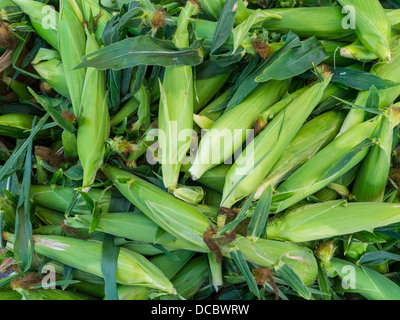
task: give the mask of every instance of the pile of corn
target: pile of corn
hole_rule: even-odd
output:
[[[253,300],[363,300],[400,300],[400,1],[367,0],[273,0],[258,1],[230,0],[0,0],[0,274],[0,300]]]

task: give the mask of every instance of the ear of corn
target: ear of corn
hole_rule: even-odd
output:
[[[141,242],[151,243],[155,242],[163,246],[179,248],[195,251],[204,251],[199,247],[175,237],[168,233],[164,233],[161,235],[157,235],[159,228],[156,224],[143,214],[123,213],[113,213],[111,214],[102,214],[101,218],[98,225],[97,230],[128,239]],[[69,226],[75,228],[83,228],[88,229],[92,220],[92,215],[77,215],[74,217],[70,217],[65,220],[65,223]]]
[[[171,280],[173,284],[176,289],[178,295],[179,295],[185,299],[189,299],[193,297],[199,290],[204,283],[209,277],[209,270],[207,261],[204,255],[193,259]],[[166,296],[162,299],[175,299],[180,300],[179,296]]]
[[[393,39],[392,54],[390,63],[379,63],[372,68],[371,73],[383,79],[396,82],[400,82],[400,38],[396,36],[396,39]],[[389,107],[397,98],[400,94],[400,85],[386,89],[378,90],[380,99],[379,104],[379,108],[382,109]],[[352,109],[348,114],[339,133],[342,134],[354,126],[363,122],[365,118],[365,111],[358,109]],[[369,95],[369,91],[360,91],[354,103],[359,106],[365,107]]]
[[[36,253],[83,271],[102,277],[101,262],[102,247],[101,243],[65,237],[37,235],[33,237],[34,245],[34,249]],[[116,277],[118,283],[128,285],[138,285],[157,289],[169,293],[175,293],[174,287],[161,271],[154,265],[141,255],[124,248],[121,248],[118,256]],[[12,241],[14,235],[3,232],[3,236],[8,241]]]
[[[100,7],[100,0],[81,0],[82,11],[85,21],[89,21],[92,16],[95,19],[96,27],[95,33],[97,41],[102,44],[102,35],[108,21],[112,18],[112,14],[105,10]]]
[[[119,191],[142,212],[167,232],[179,238],[205,249],[208,249],[203,240],[203,235],[211,225],[208,219],[199,211],[190,205],[165,192],[152,184],[124,171],[108,165],[103,168],[104,173],[115,182]]]
[[[180,167],[191,144],[193,121],[194,95],[194,82],[192,66],[166,67],[162,86],[160,83],[160,90],[161,94],[159,112],[159,128],[163,134],[159,136],[159,140],[162,160],[162,170],[164,185],[171,192],[175,189],[179,177]],[[189,1],[181,12],[178,20],[177,29],[173,37],[173,41],[176,46],[180,48],[189,46],[189,35],[188,30],[189,18],[197,12],[198,8],[195,2]]]
[[[305,206],[292,210],[270,222],[267,228],[267,235],[268,239],[297,242],[304,242],[328,238],[341,235],[356,233],[365,230],[369,230],[395,223],[400,222],[400,208],[398,204],[382,203],[348,203],[344,200],[336,200]]]
[[[308,37],[315,36],[320,39],[336,39],[345,38],[353,35],[354,31],[351,29],[343,29],[342,24],[343,18],[345,17],[342,13],[342,8],[338,7],[326,7],[320,7],[277,9],[269,9],[268,12],[279,14],[283,19],[270,19],[263,23],[263,27],[268,30],[280,33],[286,33],[291,31],[301,37]],[[302,17],[307,17],[307,19],[303,19]]]
[[[196,113],[203,109],[206,104],[214,97],[227,81],[230,75],[229,71],[228,73],[224,73],[210,78],[202,79],[196,79],[194,83],[195,84],[194,89],[195,89],[194,96],[194,105],[193,112]]]
[[[227,175],[224,187],[222,206],[230,208],[235,203],[250,194],[257,189],[295,136],[312,111],[317,105],[321,99],[324,91],[331,79],[332,75],[330,72],[323,74],[324,81],[315,84],[290,104],[276,116],[266,128],[250,143],[232,166]]]
[[[86,43],[86,38],[83,25],[83,16],[75,0],[60,0],[60,15],[58,27],[58,46],[65,73],[66,80],[68,87],[69,93],[73,107],[75,116],[79,118],[81,111],[81,101],[85,79],[85,70],[84,68],[73,70],[81,61],[80,59],[85,55]],[[74,33],[70,31],[74,29]]]
[[[375,137],[379,139],[376,145],[372,147],[368,155],[362,164],[353,188],[353,194],[357,202],[382,202],[383,200],[386,184],[389,177],[389,173],[390,169],[393,143],[393,128],[400,122],[399,115],[399,110],[396,106],[392,108],[388,109],[388,114],[384,116],[375,136]]]
[[[257,116],[278,101],[288,88],[289,81],[270,81],[265,83],[261,83],[246,99],[234,108],[225,113],[211,127],[203,136],[198,149],[192,166],[189,171],[194,179],[198,179],[208,170],[228,160],[234,153],[246,140]]]
[[[340,56],[356,60],[363,62],[366,62],[375,60],[378,58],[374,53],[369,51],[361,42],[361,41],[357,39],[356,41],[348,45],[341,48],[340,51]]]
[[[400,290],[399,286],[389,279],[377,272],[363,266],[358,266],[347,261],[335,258],[333,258],[330,262],[336,270],[339,277],[343,280],[349,275],[349,271],[354,277],[353,282],[349,283],[342,281],[342,287],[345,291],[354,292],[358,292],[368,300],[400,300]],[[347,287],[343,288],[343,283]]]
[[[199,112],[199,116],[203,116],[212,121],[215,122],[224,112],[219,106],[225,101],[230,91],[230,89],[228,89],[216,99],[215,99],[206,107]]]
[[[75,134],[64,130],[62,134],[62,141],[64,149],[65,156],[68,158],[74,158],[78,157],[77,144],[77,138]]]
[[[391,26],[382,6],[378,0],[367,0],[363,1],[345,0],[341,0],[337,1],[346,9],[347,7],[356,16],[352,18],[355,19],[356,34],[363,45],[370,51],[376,54],[382,61],[386,61],[390,60],[390,48]]]
[[[129,117],[135,113],[138,109],[140,104],[135,98],[131,98],[119,111],[116,115],[113,116],[110,123],[111,127],[117,126],[119,124],[125,119],[123,118]]]
[[[29,130],[31,130],[34,117],[33,115],[25,114],[5,114],[0,116],[0,135],[8,137],[17,138],[15,139],[25,138],[29,136]],[[37,134],[42,137],[45,136],[49,136],[50,132],[49,130],[42,130]]]
[[[56,185],[49,186],[35,185],[31,185],[30,191],[30,195],[34,203],[35,203],[53,210],[59,211],[64,213],[69,207],[73,198],[74,188],[70,187],[54,186]],[[110,206],[111,194],[107,191],[101,199],[100,198],[102,190],[91,188],[88,192],[89,196],[95,201],[99,201],[99,204],[102,208],[102,212],[108,212],[109,204]],[[78,214],[87,214],[91,212],[87,207],[86,203],[83,198],[80,198],[74,207],[72,212]]]
[[[248,238],[238,237],[237,240],[237,245],[246,260],[258,266],[268,268],[278,267],[283,256],[284,257],[288,258],[288,264],[296,273],[301,279],[305,285],[309,285],[315,281],[317,274],[317,263],[311,250],[307,248],[291,243],[262,239],[258,239],[255,243]]]
[[[38,1],[28,0],[13,0],[13,2],[19,6],[23,12],[29,16],[32,25],[38,34],[55,49],[59,49],[57,38],[58,29],[59,13],[52,6],[42,3]]]
[[[41,221],[47,225],[60,225],[63,220],[64,220],[64,215],[61,213],[39,205],[35,206],[35,214]]]
[[[344,119],[344,114],[338,111],[329,111],[311,120],[305,124],[303,126],[282,155],[257,191],[254,199],[259,199],[266,188],[270,186],[273,188],[280,182],[291,172],[314,156],[318,151],[332,141],[338,132]]]
[[[51,85],[52,88],[60,94],[64,96],[69,98],[69,92],[68,87],[65,76],[63,65],[61,62],[59,54],[55,51],[47,49],[41,48],[35,58],[32,64],[35,69],[42,78]]]
[[[323,188],[335,180],[348,171],[364,159],[368,152],[368,147],[358,150],[356,146],[361,146],[366,139],[372,139],[375,130],[381,121],[381,117],[378,116],[355,127],[337,138],[308,161],[288,178],[286,181],[281,184],[277,191],[276,197],[282,197],[283,201],[277,201],[278,211],[281,211]],[[335,168],[340,161],[346,161],[336,169]]]
[[[81,109],[80,121],[77,136],[77,149],[80,161],[82,165],[84,173],[83,182],[83,186],[87,187],[94,182],[97,171],[101,167],[105,153],[105,141],[108,137],[110,132],[110,118],[108,110],[108,97],[106,93],[106,83],[104,71],[92,68],[87,68],[83,89],[83,94],[81,100]],[[86,50],[86,54],[93,52],[99,48],[97,41],[94,34],[88,34]]]

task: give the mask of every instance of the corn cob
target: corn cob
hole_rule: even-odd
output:
[[[273,188],[279,183],[291,172],[314,156],[318,151],[332,141],[338,132],[344,119],[344,114],[337,111],[330,111],[317,117],[303,125],[303,126],[272,169],[263,183],[258,189],[255,195],[254,200],[259,199],[266,188],[270,186]]]
[[[336,236],[355,233],[365,230],[369,230],[395,223],[400,221],[400,208],[397,204],[383,203],[348,203],[343,200],[336,200],[305,206],[289,211],[283,215],[270,221],[267,228],[267,239],[296,242],[305,242],[334,237]]]
[[[102,277],[101,266],[101,261],[102,247],[101,243],[65,237],[37,235],[33,237],[34,245],[34,249],[36,253],[68,265],[72,267]],[[135,285],[148,287],[160,290],[169,293],[174,293],[175,289],[168,279],[164,276],[160,270],[145,258],[139,254],[124,248],[120,248],[117,265],[117,283],[128,285]],[[9,242],[13,242],[13,234],[3,232],[3,238]]]
[[[334,182],[335,184],[340,185],[346,188],[347,188],[353,183],[357,176],[357,175],[360,165],[358,165],[353,168],[347,172]],[[329,186],[317,192],[314,196],[319,200],[322,202],[324,201],[337,200],[339,193],[331,189]]]
[[[143,180],[121,170],[107,165],[103,168],[103,172],[110,178],[114,180],[119,191],[140,210],[159,226],[169,233],[184,241],[188,241],[199,248],[195,251],[208,251],[208,247],[204,244],[203,235],[212,225],[205,216],[191,206],[175,198],[175,197]],[[283,256],[288,257],[293,260],[291,266],[304,282],[309,284],[314,281],[317,273],[316,268],[316,262],[310,250],[300,246],[293,244],[261,239],[255,243],[250,239],[238,236],[234,242],[244,255],[245,259],[262,267],[270,268],[278,265]],[[220,249],[224,256],[228,256],[232,246],[225,246]],[[158,203],[162,203],[163,205],[152,203],[153,199],[158,199]],[[300,261],[296,260],[296,256],[302,256]]]
[[[194,93],[194,86],[193,71],[191,66],[180,66],[178,67],[167,67],[164,76],[163,83],[160,87],[161,96],[159,110],[159,128],[162,133],[159,137],[159,142],[162,155],[162,170],[164,185],[171,192],[175,189],[179,176],[180,166],[190,148],[191,142],[193,123]],[[198,5],[193,1],[188,1],[186,5],[180,14],[176,31],[173,37],[174,44],[178,47],[187,47],[189,44],[189,35],[188,30],[189,18],[198,12]]]
[[[386,184],[388,180],[391,163],[392,148],[393,142],[393,129],[400,122],[398,104],[389,109],[389,114],[383,117],[382,121],[375,137],[379,139],[379,141],[376,145],[372,147],[368,155],[364,161],[361,167],[354,185],[353,187],[353,191],[356,201],[363,202],[382,202],[385,190]]]
[[[228,73],[224,73],[210,78],[204,79],[196,79],[194,83],[195,85],[194,103],[193,112],[196,113],[203,109],[206,104],[214,97],[227,81],[230,75],[229,71]]]
[[[208,249],[203,240],[203,235],[211,225],[210,221],[199,211],[193,207],[169,194],[164,192],[157,187],[137,177],[122,170],[107,165],[103,167],[103,171],[107,176],[115,181],[117,187],[121,193],[141,211],[163,229],[172,235],[182,239],[199,247],[204,249]]]
[[[34,116],[26,114],[6,114],[0,116],[0,135],[5,136],[16,138],[25,138],[29,136],[29,131],[32,127],[32,123]]]
[[[83,0],[79,2],[81,3],[82,11],[85,21],[90,21],[91,17],[95,19],[96,27],[95,33],[97,41],[102,44],[102,35],[108,21],[112,18],[112,14],[105,10],[100,7],[100,1],[96,0]]]
[[[81,100],[83,92],[86,70],[82,68],[74,70],[74,68],[82,61],[80,60],[85,54],[86,38],[83,23],[83,17],[79,7],[75,0],[60,0],[60,15],[58,27],[58,45],[61,58],[64,69],[67,84],[75,116],[79,118],[81,111]],[[70,31],[74,29],[74,33]]]
[[[364,148],[348,161],[348,160],[339,168],[331,173],[333,167],[342,159],[351,154],[352,150],[367,139],[371,139],[377,127],[381,121],[381,117],[379,116],[356,126],[337,138],[308,161],[288,178],[285,182],[281,184],[277,191],[276,198],[281,197],[282,201],[276,201],[277,206],[277,212],[284,210],[294,204],[328,185],[342,175],[359,163],[368,154],[368,147]]]
[[[368,51],[365,47],[361,42],[361,41],[357,39],[356,41],[348,45],[341,48],[340,50],[340,54],[343,58],[344,57],[357,60],[362,62],[366,62],[378,59],[378,55],[377,57],[373,52]]]
[[[168,233],[157,236],[158,226],[143,214],[123,213],[112,213],[110,214],[103,214],[98,225],[97,230],[101,231],[120,237],[136,241],[150,243],[156,242],[161,245],[168,247],[180,248],[195,251],[203,252],[205,250],[188,242],[175,237]],[[89,228],[92,217],[91,215],[76,215],[65,220],[66,225],[75,228]]]
[[[29,16],[32,25],[35,30],[39,35],[41,37],[54,48],[58,50],[59,48],[57,37],[58,31],[59,13],[52,6],[42,3],[38,1],[28,0],[13,0],[13,2],[19,6],[23,12]]]
[[[349,270],[353,271],[354,277],[353,282],[347,285],[344,289],[342,281],[342,287],[345,291],[349,289],[353,292],[358,292],[368,300],[400,300],[400,287],[392,281],[377,272],[365,267],[356,265],[344,260],[333,258],[330,262],[337,272],[338,276],[344,280],[349,273]],[[356,287],[349,286],[351,285]]]
[[[396,82],[400,82],[400,39],[397,35],[393,42],[391,63],[379,63],[373,67],[371,73],[378,76],[383,79]],[[379,104],[379,108],[382,109],[389,107],[397,98],[400,94],[400,85],[386,89],[378,90],[380,99]],[[351,109],[344,122],[339,134],[342,134],[354,126],[363,122],[365,118],[365,111],[358,109]],[[369,95],[369,91],[360,91],[354,103],[359,106],[365,107]]]
[[[44,224],[49,225],[60,225],[64,219],[64,215],[61,213],[38,205],[36,206],[35,207],[35,214]]]
[[[209,270],[207,261],[204,255],[191,260],[172,280],[172,282],[179,296],[173,296],[169,295],[162,298],[165,299],[175,299],[180,300],[179,295],[185,299],[189,299],[193,297],[199,290],[204,283],[209,277]]]
[[[351,7],[355,15],[354,19],[356,19],[355,23],[356,33],[362,44],[370,51],[376,54],[381,60],[386,62],[390,60],[390,50],[391,26],[382,6],[378,0],[355,1],[351,0],[341,0],[337,1],[346,9]]]
[[[234,153],[246,140],[249,136],[255,120],[258,115],[276,103],[288,89],[289,81],[270,81],[265,83],[261,83],[244,101],[227,112],[215,122],[202,138],[192,166],[189,171],[194,179],[198,179],[208,170],[230,159]],[[221,142],[224,144],[220,147]]]
[[[230,89],[228,89],[216,99],[212,101],[209,105],[200,111],[198,115],[202,117],[205,117],[214,123],[224,112],[225,111],[218,106],[225,101],[230,91]]]
[[[135,98],[131,98],[111,120],[110,125],[111,127],[115,127],[123,121],[125,117],[129,117],[135,113],[138,109],[139,107],[139,103]]]
[[[81,113],[79,126],[77,136],[77,149],[80,161],[82,165],[84,173],[83,180],[83,186],[87,187],[94,182],[97,171],[101,167],[105,153],[105,142],[109,135],[110,131],[110,118],[108,110],[108,97],[106,93],[106,83],[104,71],[92,68],[88,68],[86,72],[83,90],[83,94],[81,100]],[[86,54],[96,51],[99,47],[94,34],[88,34],[87,39]]]
[[[67,159],[70,158],[76,158],[78,157],[77,144],[77,138],[75,134],[64,130],[62,134],[62,142],[64,150],[64,153]]]
[[[229,208],[241,199],[250,194],[257,189],[300,129],[303,124],[320,101],[324,92],[332,77],[332,73],[323,71],[322,76],[324,80],[315,84],[290,104],[275,117],[271,122],[246,148],[241,155],[232,166],[227,175],[225,182],[223,193],[223,199],[221,205]]]
[[[49,186],[35,185],[31,185],[30,191],[30,195],[32,199],[35,203],[53,210],[65,213],[68,208],[73,198],[74,188],[70,187],[54,186],[56,185]],[[109,207],[111,198],[111,194],[107,192],[104,195],[100,200],[100,196],[103,190],[95,189],[91,188],[88,193],[91,198],[95,201],[99,201],[99,204],[102,208],[102,212],[108,212]],[[80,198],[74,207],[72,212],[78,214],[87,214],[91,212],[87,207],[86,203],[83,198]]]
[[[64,70],[63,65],[57,52],[47,49],[41,48],[35,58],[32,64],[37,73],[48,83],[49,83],[54,90],[65,97],[69,98],[69,92]],[[48,51],[54,52],[54,55],[48,58],[45,56],[50,55]]]

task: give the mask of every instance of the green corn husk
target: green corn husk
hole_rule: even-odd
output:
[[[190,186],[180,185],[178,184],[176,189],[174,190],[173,195],[179,199],[180,199],[190,204],[195,206],[199,204],[203,199],[205,195],[203,188],[198,186]]]
[[[322,43],[328,56],[328,58],[323,62],[331,66],[342,67],[346,67],[354,63],[353,59],[345,56],[342,56],[341,53],[340,48],[342,48],[348,44],[344,42],[333,41],[329,40],[323,40]]]
[[[127,160],[127,166],[131,168],[137,167],[136,166],[136,160],[146,153],[147,150],[150,149],[152,144],[156,143],[157,139],[157,135],[156,132],[158,123],[156,119],[143,134],[143,135],[135,146],[134,150],[132,151]]]
[[[105,153],[105,142],[109,135],[110,131],[110,118],[108,110],[108,97],[106,93],[106,83],[104,71],[93,68],[88,68],[86,72],[83,90],[83,94],[81,100],[81,113],[79,126],[77,136],[77,148],[79,159],[82,165],[84,173],[83,180],[83,186],[87,187],[94,182],[97,171],[101,167]],[[88,34],[87,40],[86,55],[100,49],[94,34]]]
[[[289,81],[267,81],[269,82],[259,84],[257,88],[238,105],[227,112],[213,124],[208,132],[202,137],[192,166],[189,171],[195,180],[199,179],[206,171],[230,159],[234,153],[246,140],[249,135],[257,116],[276,103],[287,90],[289,85]]]
[[[354,35],[354,30],[350,29],[345,29],[342,27],[342,23],[344,16],[340,7],[304,7],[300,8],[271,9],[265,11],[279,14],[283,19],[271,19],[263,23],[263,28],[274,32],[283,34],[291,31],[301,37],[308,37],[315,36],[320,39],[339,39],[348,37]],[[302,17],[307,17],[307,19],[303,19]]]
[[[180,296],[186,299],[191,299],[200,289],[204,283],[208,280],[209,276],[209,269],[207,261],[204,255],[193,259],[172,279],[172,282],[177,291],[178,295],[169,295],[161,298],[164,300],[180,300]]]
[[[102,277],[101,265],[102,245],[101,243],[65,237],[55,236],[51,236],[33,235],[34,249],[36,253],[83,271]],[[121,284],[143,286],[156,289],[168,293],[174,293],[176,292],[172,284],[158,268],[141,255],[124,248],[120,248],[117,264],[116,281]],[[10,242],[13,241],[13,234],[3,232],[3,238]]]
[[[346,0],[339,0],[338,2],[344,7],[351,6],[354,12],[356,21],[355,22],[355,31],[362,44],[370,51],[374,53],[383,61],[389,61],[391,56],[390,51],[391,26],[383,8],[379,0],[366,0],[362,1]]]
[[[123,122],[124,118],[129,117],[135,113],[138,109],[140,104],[135,98],[131,98],[121,109],[116,115],[112,117],[110,124],[111,127],[114,127],[118,125],[122,122]]]
[[[194,251],[199,251],[208,252],[208,248],[204,243],[202,238],[204,233],[208,230],[211,224],[201,213],[191,206],[181,201],[164,191],[124,171],[107,165],[103,170],[108,177],[116,181],[116,185],[120,192],[140,210],[161,227],[171,234],[182,240],[188,241],[199,248]],[[255,244],[250,240],[246,238],[238,237],[237,241],[239,248],[243,253],[246,259],[263,267],[271,267],[278,264],[281,257],[292,252],[303,253],[305,256],[305,264],[312,265],[313,260],[306,249],[296,245],[260,239]],[[296,265],[292,267],[297,270],[300,276],[309,283],[315,279],[316,275],[314,268],[307,267],[307,272],[303,270],[304,266],[302,262],[297,266],[297,262],[293,261]],[[229,248],[224,247],[222,251],[224,255],[229,256]],[[162,206],[151,202],[154,199],[158,199],[158,203],[162,203]]]
[[[53,186],[31,185],[30,191],[30,195],[33,202],[42,206],[64,213],[69,207],[73,198],[74,191],[74,187],[66,187],[51,185]],[[110,205],[111,198],[111,194],[107,191],[100,200],[101,193],[104,191],[92,188],[88,192],[89,196],[95,201],[99,201],[99,205],[102,207],[102,212],[107,213]],[[91,212],[88,208],[84,199],[80,197],[71,213],[80,214],[88,214]]]
[[[16,289],[17,292],[23,292],[24,296],[23,300],[27,299],[35,301],[38,300],[48,300],[53,301],[62,300],[60,301],[67,300],[77,301],[82,300],[97,300],[96,298],[82,293],[67,290],[55,289],[37,289],[33,290],[25,289]]]
[[[57,38],[58,31],[59,13],[52,6],[42,3],[38,1],[28,0],[13,0],[13,2],[19,6],[23,12],[29,16],[32,25],[35,30],[39,35],[42,38],[54,48],[57,50],[59,49]]]
[[[196,181],[220,193],[222,193],[225,181],[225,178],[228,172],[231,167],[231,165],[225,164],[221,164],[205,172],[200,179]]]
[[[348,203],[344,200],[335,200],[316,204],[304,206],[300,208],[289,211],[280,217],[273,220],[267,226],[267,235],[268,239],[296,242],[306,242],[359,232],[365,230],[369,230],[395,223],[400,222],[400,208],[397,204],[385,203]]]
[[[371,73],[383,79],[396,82],[400,82],[400,39],[397,35],[393,41],[391,63],[378,63],[372,68]],[[386,108],[393,104],[400,94],[400,85],[386,89],[378,90],[380,99],[379,104],[379,108],[382,109]],[[339,134],[341,134],[358,124],[363,122],[366,114],[364,110],[356,109],[351,109],[346,118]],[[354,103],[359,106],[365,107],[369,94],[369,90],[365,91],[360,91]]]
[[[359,165],[353,168],[347,172],[334,182],[335,184],[340,185],[346,188],[348,188],[355,179],[356,179],[359,168]],[[338,197],[338,192],[333,189],[329,187],[331,185],[327,185],[329,186],[317,192],[314,196],[322,202],[327,201],[336,200]]]
[[[224,0],[199,0],[197,1],[200,5],[202,10],[203,10],[210,16],[214,19],[217,20],[219,19],[221,13],[224,6]]]
[[[194,83],[195,94],[194,95],[194,100],[193,113],[197,113],[202,110],[207,103],[214,97],[227,81],[231,73],[226,73],[218,75],[213,77],[204,79],[196,79]]]
[[[62,142],[64,150],[64,155],[65,153],[66,158],[76,158],[78,157],[77,144],[77,138],[75,134],[68,131],[64,130],[62,134]]]
[[[144,180],[122,170],[108,165],[105,165],[103,171],[107,177],[115,181],[116,186],[121,193],[142,212],[163,229],[172,235],[207,250],[207,247],[203,240],[203,235],[211,225],[210,221],[199,211],[190,205],[165,192],[159,188]]]
[[[14,93],[20,100],[28,100],[32,98],[32,96],[27,87],[25,84],[15,79],[14,80],[9,77],[4,77],[2,80]]]
[[[32,128],[32,124],[34,117],[33,115],[25,114],[6,114],[0,116],[0,135],[17,139],[24,138],[28,137]],[[51,133],[49,129],[39,131],[38,136],[43,138],[44,137],[48,138]]]
[[[191,143],[193,124],[194,92],[194,80],[193,71],[191,66],[166,67],[162,85],[160,82],[160,92],[161,96],[159,110],[159,128],[162,133],[159,137],[159,144],[162,155],[162,171],[164,186],[171,192],[175,189],[178,181],[181,163],[183,162]],[[187,47],[189,44],[189,34],[188,30],[189,18],[198,12],[198,8],[196,2],[188,1],[179,16],[176,32],[173,37],[174,44],[178,47]]]
[[[120,237],[136,241],[148,243],[156,243],[166,247],[179,248],[194,251],[205,252],[208,251],[188,242],[175,237],[170,234],[165,232],[158,236],[159,228],[156,224],[143,214],[127,213],[111,213],[109,214],[103,214],[98,225],[97,230],[101,231]],[[92,220],[92,215],[77,215],[74,217],[70,217],[65,220],[66,225],[75,228],[84,228],[88,229]],[[128,247],[134,249],[129,244]]]
[[[127,243],[123,244],[123,247],[141,254],[145,256],[154,256],[159,254],[163,252],[159,249],[160,248],[155,247],[153,243],[142,242],[136,241],[130,241]],[[162,247],[170,252],[173,252],[180,249],[182,248],[171,247],[163,245],[162,246]]]
[[[22,300],[22,295],[19,293],[15,291],[9,290],[0,290],[0,301],[20,300]]]
[[[290,94],[286,93],[279,102],[275,103],[272,107],[269,108],[259,115],[255,121],[254,127],[257,128],[264,129],[267,124],[271,120],[282,110],[292,102],[299,97],[309,89],[308,85],[307,87],[302,88]]]
[[[372,147],[369,153],[363,163],[354,184],[352,191],[356,201],[363,202],[382,202],[384,196],[386,184],[388,180],[391,164],[391,160],[393,144],[393,129],[400,121],[400,110],[397,105],[388,110],[389,114],[384,116],[375,136],[379,141],[376,145]]]
[[[24,14],[21,9],[17,6],[11,1],[7,3],[9,4],[7,5],[0,5],[0,20],[6,21],[11,23],[15,23],[21,21],[23,17]]]
[[[356,126],[337,138],[298,169],[284,182],[280,186],[277,191],[275,200],[277,207],[277,212],[281,211],[302,200],[308,196],[320,190],[328,185],[344,174],[364,159],[368,152],[368,148],[364,148],[349,160],[345,160],[345,157],[351,155],[352,150],[367,139],[371,139],[377,127],[381,121],[381,117],[379,116]],[[344,163],[338,168],[338,164],[341,159]],[[332,169],[337,169],[332,172]]]
[[[246,260],[260,267],[269,268],[278,268],[282,260],[291,267],[302,280],[306,286],[312,284],[315,280],[317,276],[317,263],[311,250],[302,246],[287,242],[273,241],[275,240],[258,239],[255,243],[248,238],[239,237],[235,240],[237,245]]]
[[[38,52],[35,58],[32,62],[32,64],[37,73],[48,83],[49,83],[54,90],[65,97],[69,98],[69,92],[64,70],[59,53],[53,50],[41,48]]]
[[[346,292],[355,292],[359,293],[367,299],[370,300],[400,300],[400,287],[395,283],[379,273],[363,266],[358,266],[347,261],[335,258],[333,258],[330,262],[336,270],[338,275],[342,280],[342,289]],[[343,288],[344,283],[349,288]],[[351,285],[355,285],[353,289]]]
[[[214,123],[224,112],[225,111],[218,106],[225,101],[231,89],[228,89],[216,99],[212,101],[209,105],[200,111],[198,115],[202,117],[205,117]]]
[[[342,112],[336,111],[330,111],[319,116],[308,122],[301,128],[296,136],[288,146],[285,151],[272,169],[263,183],[258,189],[255,195],[254,200],[259,199],[266,188],[270,186],[273,188],[285,178],[291,172],[314,156],[317,152],[331,142],[339,131],[345,116]]]
[[[3,228],[7,230],[14,230],[15,226],[16,216],[16,207],[14,203],[6,197],[0,195],[0,213],[2,217]]]
[[[223,193],[223,199],[221,206],[230,208],[238,201],[250,194],[257,189],[298,132],[303,124],[320,101],[324,92],[332,77],[332,73],[328,72],[322,75],[324,80],[315,84],[281,111],[261,133],[250,143],[232,166],[226,177]]]
[[[372,61],[378,59],[378,57],[374,53],[369,51],[361,42],[361,41],[357,39],[356,41],[350,44],[345,46],[340,49],[340,55],[343,57],[352,59],[364,62]]]
[[[58,27],[58,45],[70,96],[75,116],[79,118],[81,111],[81,100],[84,89],[85,76],[86,70],[83,68],[73,70],[81,61],[80,59],[85,55],[86,37],[83,25],[83,17],[78,5],[75,0],[60,0],[60,15]],[[74,33],[70,31],[74,29]]]
[[[39,218],[44,224],[49,225],[60,225],[65,218],[63,214],[57,211],[55,211],[39,205],[35,206],[35,216]]]
[[[96,17],[96,26],[95,35],[98,42],[102,44],[102,38],[103,32],[108,22],[113,16],[110,12],[100,7],[101,1],[97,0],[84,0],[80,2],[82,7],[82,11],[85,21],[90,21],[91,17]]]

